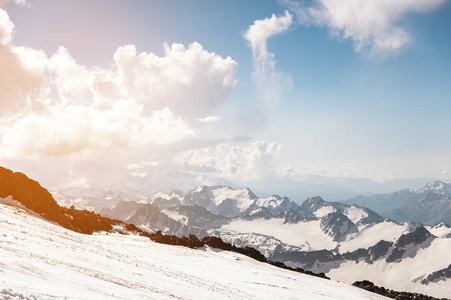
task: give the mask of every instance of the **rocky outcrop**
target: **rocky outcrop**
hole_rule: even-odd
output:
[[[10,196],[27,208],[39,214],[47,220],[55,222],[68,229],[82,233],[91,234],[96,231],[111,231],[114,226],[122,222],[110,219],[90,211],[71,208],[60,207],[53,198],[51,194],[36,181],[29,179],[26,175],[0,167],[0,197],[4,198]]]
[[[51,194],[36,181],[30,179],[22,173],[12,171],[6,168],[0,167],[0,197],[5,198],[11,195],[14,200],[21,202],[21,204],[37,213],[42,215],[55,221],[56,219],[61,218],[62,213],[60,207],[53,198]]]
[[[388,255],[385,262],[393,262],[400,261],[403,257],[407,256],[414,257],[417,250],[421,247],[425,247],[429,246],[430,242],[435,238],[427,229],[422,226],[419,226],[413,231],[409,233],[401,235],[399,239],[395,242]],[[407,248],[408,244],[412,246],[407,254]],[[423,243],[426,244],[428,245],[423,245]]]
[[[358,232],[358,228],[350,219],[340,212],[335,212],[329,214],[321,219],[320,225],[322,230],[327,234],[332,237],[334,241],[343,241],[347,234],[356,233]]]
[[[178,216],[178,218],[184,218],[184,224],[191,227],[196,227],[204,229],[214,229],[219,228],[223,225],[229,222],[229,219],[221,215],[217,215],[213,214],[205,208],[198,205],[190,206],[183,205],[169,208],[162,211],[172,213]]]
[[[175,235],[180,237],[187,236],[191,234],[202,237],[207,235],[207,233],[204,229],[195,227],[191,227],[183,224],[171,218],[165,214],[158,208],[150,204],[145,204],[134,212],[126,221],[127,222],[133,224],[150,232],[154,232],[160,230],[164,233],[170,235]]]
[[[428,285],[429,283],[433,283],[438,282],[444,280],[448,279],[446,278],[451,278],[451,264],[446,268],[442,269],[432,273],[428,275],[425,279],[421,280],[421,284]]]
[[[359,261],[363,260],[368,263],[372,264],[375,261],[384,257],[388,252],[393,244],[394,243],[382,240],[373,246],[366,249],[361,248],[351,252],[347,252],[342,254],[342,258],[346,260],[359,262]]]
[[[396,291],[382,287],[375,286],[373,283],[367,280],[357,281],[352,284],[355,286],[364,289],[368,291],[382,295],[391,298],[395,299],[410,300],[410,299],[415,300],[440,300],[436,298],[417,293],[402,292]]]
[[[311,197],[306,200],[300,205],[301,209],[311,211],[309,212],[314,212],[328,204],[322,198],[318,196],[314,197]]]
[[[274,211],[266,207],[260,207],[252,210],[249,210],[242,214],[237,217],[241,218],[241,219],[250,221],[258,219],[264,219],[268,220],[273,218],[284,219],[285,224],[289,223],[292,224],[297,223],[303,221],[309,221],[317,219],[310,211],[304,210],[299,207],[285,211]]]
[[[300,264],[307,269],[312,269],[315,265],[332,262],[339,262],[343,260],[340,254],[336,254],[330,251],[326,250],[319,250],[317,251],[294,251],[279,253],[277,253],[269,257],[270,260],[284,262],[296,262]]]

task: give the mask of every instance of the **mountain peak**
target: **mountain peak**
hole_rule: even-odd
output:
[[[300,207],[305,210],[309,210],[309,211],[313,212],[324,206],[326,203],[327,202],[320,197],[321,196],[317,196],[315,197],[311,197],[306,200],[302,203]]]
[[[421,190],[420,188],[420,192],[424,192],[428,191],[442,193],[449,193],[451,192],[451,188],[450,184],[445,183],[441,181],[432,181],[424,186]]]

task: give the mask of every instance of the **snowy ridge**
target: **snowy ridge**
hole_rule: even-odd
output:
[[[451,184],[438,181],[434,181],[429,183],[422,188],[416,190],[410,189],[403,190],[392,193],[375,195],[366,197],[362,196],[347,200],[342,202],[349,204],[358,204],[369,208],[385,216],[398,222],[408,221],[421,223],[426,225],[433,226],[438,223],[444,223],[451,224]]]
[[[254,202],[258,198],[248,189],[244,189],[236,190],[230,187],[218,186],[202,186],[188,193],[183,199],[182,204],[190,206],[197,205],[204,207],[214,214],[222,215],[228,217],[233,217],[247,210]]]
[[[2,268],[0,297],[5,298],[9,297],[47,299],[67,297],[81,299],[108,299],[115,298],[138,299],[222,299],[226,298],[241,299],[266,299],[270,294],[272,299],[387,299],[347,284],[327,280],[277,268],[268,264],[261,263],[242,255],[225,251],[219,251],[208,247],[198,250],[154,243],[144,237],[109,234],[83,235],[68,230],[32,216],[20,209],[0,204],[0,253]]]

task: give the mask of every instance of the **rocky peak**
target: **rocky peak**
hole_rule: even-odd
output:
[[[346,235],[352,233],[357,233],[358,229],[356,225],[346,216],[340,212],[333,212],[321,218],[321,222],[320,225],[322,230],[336,241],[343,241]]]
[[[415,256],[418,249],[426,247],[435,239],[435,236],[430,233],[424,226],[418,226],[414,231],[401,235],[398,239],[394,244],[389,254],[386,259],[387,262],[394,262],[399,261],[406,256],[413,257]],[[409,248],[409,251],[406,249]],[[410,245],[410,247],[406,246]]]
[[[312,211],[310,212],[314,212],[320,208],[326,205],[327,202],[323,200],[320,196],[315,196],[317,197],[311,197],[304,201],[300,206],[302,209]]]

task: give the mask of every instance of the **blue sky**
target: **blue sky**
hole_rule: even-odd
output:
[[[11,1],[3,6],[15,28],[12,40],[7,46],[13,49],[24,46],[44,53],[48,61],[61,45],[81,69],[77,67],[79,74],[93,74],[96,68],[113,72],[117,69],[113,56],[118,48],[125,45],[135,45],[137,53],[146,52],[163,58],[166,54],[162,44],[180,43],[186,47],[195,42],[203,47],[203,55],[214,54],[222,59],[227,72],[223,76],[233,76],[236,82],[218,90],[217,85],[203,87],[202,93],[220,98],[213,106],[210,99],[200,99],[199,108],[205,106],[205,113],[200,116],[168,105],[172,120],[180,118],[179,123],[157,127],[184,128],[186,134],[164,144],[157,142],[159,151],[149,150],[152,144],[116,144],[107,152],[110,157],[127,156],[127,163],[141,170],[142,174],[151,173],[148,166],[164,166],[165,170],[181,168],[205,182],[221,177],[241,182],[252,179],[266,178],[298,180],[306,175],[355,177],[385,180],[412,177],[432,177],[451,180],[451,0],[420,0],[384,5],[382,0],[370,0],[357,9],[353,1],[335,0],[294,1],[130,1],[111,0],[91,1]],[[17,155],[8,154],[0,158],[3,164],[26,169],[29,163],[36,169],[36,161],[50,160],[60,166],[68,159],[71,165],[85,164],[106,154],[93,151],[90,147],[58,152],[51,146],[63,143],[55,132],[54,139],[39,140],[43,147]],[[264,41],[268,54],[260,62],[251,49],[252,41],[244,37],[255,21],[268,22],[272,18],[272,26],[287,16],[291,17],[288,26],[276,30]],[[2,124],[4,141],[21,127],[5,117]],[[41,70],[48,82],[55,79],[50,64]],[[42,96],[57,102],[64,102],[48,95],[63,94],[58,86],[58,91]],[[262,32],[262,27],[253,33],[256,42]],[[237,63],[236,67],[225,62],[227,56]],[[266,66],[260,73],[256,68],[256,63]],[[88,106],[100,114],[100,106]],[[211,122],[196,122],[211,116]],[[47,89],[52,89],[56,84],[47,84]],[[68,109],[59,107],[63,115]],[[153,115],[157,111],[154,106],[150,111]],[[73,104],[81,98],[67,101]]]

